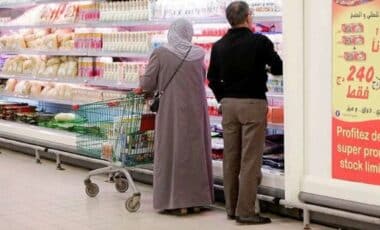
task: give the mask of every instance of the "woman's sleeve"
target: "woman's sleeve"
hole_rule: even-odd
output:
[[[149,93],[152,92],[156,91],[158,86],[158,81],[159,69],[160,65],[157,53],[155,50],[150,57],[150,59],[145,72],[143,76],[140,79],[140,87],[145,91]]]

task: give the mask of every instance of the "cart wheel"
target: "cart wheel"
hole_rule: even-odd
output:
[[[128,180],[123,178],[119,178],[117,179],[116,179],[115,183],[115,187],[117,191],[121,193],[125,193],[128,189],[129,187]]]
[[[97,196],[99,192],[99,188],[97,184],[93,183],[88,183],[90,184],[86,185],[86,190],[85,190],[87,195],[90,197],[95,197]]]
[[[139,209],[141,204],[140,202],[140,198],[131,197],[126,200],[125,205],[126,209],[130,212],[135,212]]]

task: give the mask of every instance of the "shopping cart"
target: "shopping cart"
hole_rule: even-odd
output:
[[[77,138],[77,147],[81,154],[91,157],[106,160],[110,162],[110,166],[91,171],[85,180],[86,192],[89,197],[95,197],[99,192],[99,186],[91,181],[91,177],[96,175],[103,174],[113,175],[116,190],[122,193],[126,192],[130,187],[134,194],[126,200],[125,206],[128,211],[135,212],[140,208],[140,200],[141,194],[137,189],[129,172],[129,170],[138,165],[143,164],[152,163],[153,159],[154,125],[154,114],[144,113],[145,98],[141,96],[130,93],[126,97],[93,103],[79,106],[74,109],[76,116],[84,122],[83,128]]]

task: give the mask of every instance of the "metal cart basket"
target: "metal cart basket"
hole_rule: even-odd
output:
[[[144,113],[145,98],[141,96],[129,93],[126,97],[88,104],[77,107],[75,113],[78,118],[83,120],[84,126],[77,138],[77,149],[84,155],[109,161],[111,166],[90,171],[88,177],[84,180],[87,195],[94,198],[99,192],[99,187],[91,181],[91,177],[100,174],[107,174],[112,175],[115,182],[116,191],[123,193],[131,187],[133,195],[126,200],[125,206],[128,211],[135,212],[140,208],[140,200],[141,194],[137,189],[130,174],[128,169],[137,165],[143,164],[152,163],[153,159],[154,127],[154,115]]]

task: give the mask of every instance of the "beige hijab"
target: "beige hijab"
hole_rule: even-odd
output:
[[[205,55],[204,51],[201,47],[193,45],[191,41],[194,33],[193,26],[191,22],[185,19],[181,18],[174,21],[170,26],[167,37],[168,37],[168,44],[164,46],[180,58],[183,59],[191,46],[192,48],[189,54],[185,60],[188,61],[193,61],[203,59]]]

